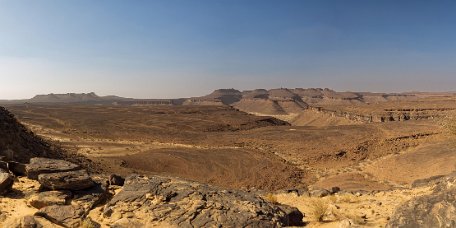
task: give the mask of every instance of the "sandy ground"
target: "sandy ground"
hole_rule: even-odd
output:
[[[409,189],[400,190],[384,191],[376,193],[362,194],[355,195],[348,193],[337,194],[321,198],[304,196],[297,196],[295,193],[274,195],[273,199],[280,203],[297,207],[301,211],[305,213],[305,221],[309,227],[346,227],[348,220],[355,226],[370,227],[385,227],[389,219],[392,215],[395,209],[402,203],[414,197],[430,193],[431,191],[429,187]]]
[[[32,194],[37,193],[40,185],[37,181],[31,180],[25,177],[19,177],[15,182],[13,186],[13,191],[2,197],[0,197],[0,227],[11,227],[19,219],[25,216],[30,215],[35,215],[33,214],[39,210],[27,204],[27,200]],[[51,228],[56,227],[60,227],[50,222],[45,219],[39,219],[38,217],[39,222],[45,226]]]

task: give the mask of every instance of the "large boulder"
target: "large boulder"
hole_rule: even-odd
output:
[[[0,170],[0,194],[2,194],[6,193],[11,190],[12,187],[14,182],[14,177],[10,174],[5,172],[1,172]]]
[[[105,222],[120,227],[128,227],[128,224],[134,224],[138,227],[146,227],[164,225],[168,226],[187,227],[276,227],[296,225],[302,225],[303,214],[295,208],[267,202],[257,195],[240,191],[228,191],[205,185],[176,179],[157,177],[129,176],[126,180],[121,192],[115,195],[105,206],[104,212]]]
[[[406,202],[397,209],[389,222],[387,227],[408,227],[413,228],[426,227],[456,227],[456,177],[451,177],[445,178],[438,183],[437,184],[432,194],[418,197]]]
[[[80,170],[81,168],[79,165],[69,162],[62,160],[52,159],[37,157],[35,158],[30,159],[30,163],[26,165],[26,167],[27,177],[31,179],[37,180],[39,175],[41,174],[52,173],[65,172],[69,171]]]
[[[92,179],[88,174],[86,170],[77,170],[73,171],[54,173],[47,173],[38,175],[38,180],[42,187],[53,190],[80,190],[87,189],[94,186],[95,184]]]
[[[71,192],[57,191],[45,191],[47,192],[42,192],[31,196],[28,201],[29,205],[30,205],[38,209],[40,209],[47,206],[56,205],[65,205],[69,203],[71,196]]]

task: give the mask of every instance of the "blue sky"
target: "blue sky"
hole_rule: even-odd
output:
[[[166,0],[160,1],[94,0],[0,0],[0,99],[26,98],[45,93],[88,92],[93,91],[102,95],[113,94],[130,97],[149,98],[187,97],[207,94],[216,88],[236,88],[240,89],[290,87],[328,87],[340,90],[365,91],[454,91],[456,86],[456,1],[359,0],[355,1],[295,0]]]

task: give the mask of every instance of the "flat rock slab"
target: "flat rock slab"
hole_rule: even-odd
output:
[[[128,220],[130,225],[139,223],[138,227],[147,227],[163,225],[182,227],[274,227],[301,225],[304,215],[295,208],[267,202],[255,194],[238,191],[229,191],[206,185],[176,179],[157,177],[130,176],[126,180],[121,192],[115,195],[105,207],[104,212],[106,222],[121,227],[127,227],[116,222]]]
[[[80,170],[81,168],[79,165],[69,162],[62,160],[43,158],[36,157],[38,158],[34,158],[30,159],[30,163],[26,165],[27,178],[37,180],[39,175],[41,174],[52,173],[65,172],[69,171]]]
[[[30,205],[38,209],[40,209],[47,206],[56,205],[64,205],[68,204],[71,197],[71,192],[57,191],[45,191],[47,192],[42,192],[31,196],[29,200],[28,201],[29,205]]]
[[[71,190],[73,191],[87,189],[93,187],[95,184],[92,179],[88,174],[86,170],[75,170],[77,171],[72,171],[55,173],[51,173],[41,174],[38,176],[38,180],[42,187],[53,190]]]
[[[84,210],[77,206],[71,205],[54,205],[52,206],[48,206],[41,209],[35,213],[36,216],[40,216],[45,218],[50,221],[61,226],[68,227],[81,227],[82,223],[82,218],[84,214]]]
[[[14,179],[12,175],[8,173],[2,172],[0,172],[0,194],[3,194],[11,190],[12,186],[14,182]]]

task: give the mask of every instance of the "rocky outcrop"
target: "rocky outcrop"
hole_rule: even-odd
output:
[[[396,210],[387,227],[405,227],[416,228],[421,227],[425,228],[430,227],[456,227],[456,176],[444,178],[436,186],[432,194],[415,198],[403,204]]]
[[[295,208],[269,203],[254,194],[237,191],[220,190],[214,187],[176,179],[157,177],[129,176],[121,192],[117,194],[104,206],[104,221],[118,227],[129,227],[124,222],[129,220],[129,224],[136,224],[140,227],[145,226],[163,225],[179,227],[217,227],[221,226],[232,227],[276,227],[296,225],[301,225],[303,214]]]
[[[37,180],[40,174],[55,173],[72,171],[76,170],[80,170],[81,168],[79,165],[69,162],[62,160],[42,158],[40,157],[36,157],[38,158],[33,158],[31,159],[29,164],[26,165],[26,169],[27,177],[31,179]]]

